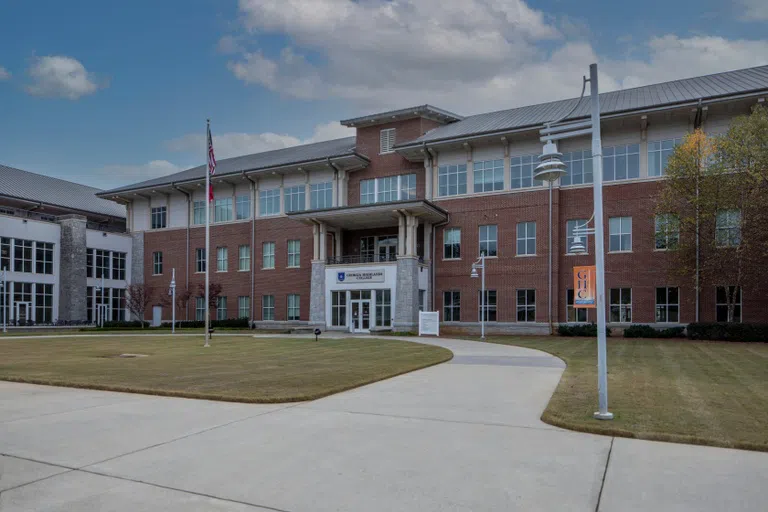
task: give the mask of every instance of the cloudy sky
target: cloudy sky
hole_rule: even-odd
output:
[[[211,117],[218,159],[350,135],[337,120],[388,109],[427,103],[465,115],[576,96],[590,62],[599,62],[602,90],[624,88],[768,63],[768,0],[646,0],[642,2],[551,0],[201,0],[106,2],[101,0],[1,0],[0,11],[0,163],[106,188],[151,178],[203,163],[205,118]]]

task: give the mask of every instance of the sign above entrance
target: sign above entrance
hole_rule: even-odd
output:
[[[385,280],[385,273],[383,269],[370,269],[372,270],[348,271],[343,271],[337,272],[336,282],[340,284],[378,283],[383,283]]]
[[[596,302],[595,279],[596,271],[595,266],[574,266],[574,302],[573,304],[575,308],[596,308]]]

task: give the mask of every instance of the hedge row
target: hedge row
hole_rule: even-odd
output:
[[[249,318],[236,318],[238,319],[214,320],[211,321],[211,328],[223,327],[230,328],[250,328]],[[138,329],[142,328],[142,321],[109,321],[104,323],[104,329]],[[176,321],[176,328],[205,328],[205,322],[203,321]],[[144,328],[153,328],[148,326],[148,322],[144,322]],[[170,327],[170,324],[164,324],[161,328],[166,328]]]
[[[572,336],[595,337],[597,336],[597,326],[594,322],[589,324],[562,324],[558,326],[558,333],[562,336]],[[606,328],[606,335],[610,337],[611,330],[610,328]]]
[[[689,339],[696,340],[731,341],[750,342],[768,342],[768,324],[742,323],[690,323],[687,328],[687,334]]]
[[[648,325],[642,325],[634,324],[624,330],[623,336],[626,338],[681,338],[685,337],[685,327],[673,327],[661,329],[656,329]]]

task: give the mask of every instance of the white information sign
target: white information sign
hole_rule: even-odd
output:
[[[385,274],[384,269],[369,269],[371,270],[349,271],[338,271],[336,277],[336,282],[340,284],[371,283],[383,283],[385,280]]]
[[[419,312],[419,335],[432,335],[439,336],[439,312]]]

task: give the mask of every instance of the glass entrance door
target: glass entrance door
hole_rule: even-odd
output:
[[[352,318],[351,324],[352,332],[364,332],[366,333],[370,331],[370,324],[371,300],[353,300],[351,303],[351,312]]]
[[[26,325],[30,319],[31,311],[31,302],[17,302],[16,305],[16,317],[17,325]]]
[[[379,237],[378,242],[378,253],[380,262],[396,261],[398,241],[397,236],[388,236],[384,237]]]

